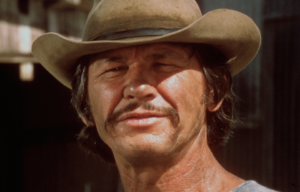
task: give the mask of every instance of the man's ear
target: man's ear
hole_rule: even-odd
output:
[[[214,112],[218,110],[221,106],[223,102],[223,99],[221,100],[217,103],[213,102],[209,102],[211,103],[207,105],[207,110],[210,112]],[[214,96],[214,92],[212,89],[209,94],[210,101],[213,101]]]
[[[218,110],[221,106],[223,102],[223,99],[221,100],[216,104],[217,103],[212,103],[208,105],[207,106],[207,110],[210,112],[214,112]]]
[[[89,121],[90,120],[85,119],[87,118],[83,116],[80,116],[81,119],[86,126],[90,127],[94,127],[96,125],[94,123]]]

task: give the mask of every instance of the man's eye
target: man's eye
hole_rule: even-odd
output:
[[[165,67],[170,66],[170,65],[162,63],[156,63],[155,62],[154,67]]]
[[[126,67],[114,67],[116,68],[112,68],[106,71],[107,72],[115,72],[127,69]]]
[[[123,74],[126,73],[126,72],[128,68],[129,67],[123,66],[118,67],[108,68],[102,72],[99,76],[106,78],[109,78],[118,77]]]
[[[176,66],[171,64],[159,63],[155,63],[153,67],[160,71],[170,71],[175,70]]]

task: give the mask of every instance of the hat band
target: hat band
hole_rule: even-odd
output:
[[[97,37],[92,40],[92,41],[105,40],[115,40],[129,38],[135,37],[152,36],[158,36],[163,35],[174,32],[182,28],[162,29],[164,28],[140,28],[142,29],[137,29],[119,32],[116,32],[103,35]]]

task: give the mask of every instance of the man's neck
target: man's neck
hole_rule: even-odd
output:
[[[229,191],[233,189],[243,182],[243,180],[226,171],[217,161],[211,152],[207,144],[206,135],[203,135],[195,140],[187,153],[179,160],[174,162],[170,161],[164,161],[160,165],[156,162],[151,165],[142,165],[136,166],[129,163],[120,163],[117,159],[117,164],[124,188],[125,192],[132,192],[141,191],[145,192],[160,191],[170,191],[174,192],[179,191],[212,191],[216,192],[220,191]]]

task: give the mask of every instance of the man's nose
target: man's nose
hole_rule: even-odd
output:
[[[157,95],[157,90],[155,86],[155,80],[152,74],[150,74],[149,70],[145,69],[146,68],[139,69],[135,66],[131,71],[129,68],[129,73],[127,74],[126,83],[124,91],[124,98],[126,99],[135,100],[138,102],[149,101],[154,99]]]

